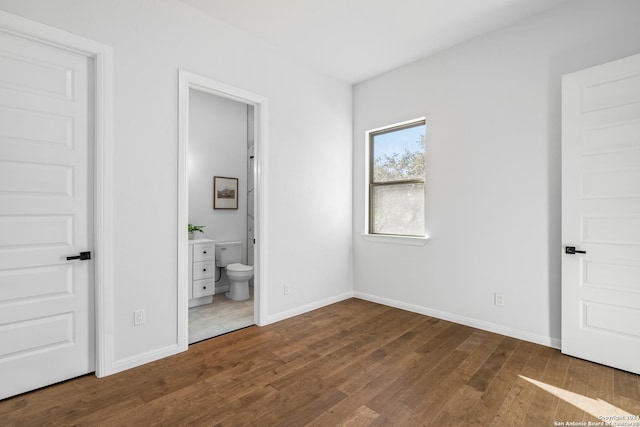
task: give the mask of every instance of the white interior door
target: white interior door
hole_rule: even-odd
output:
[[[562,232],[563,236],[562,287],[562,349],[564,353],[636,373],[640,373],[640,54],[568,75],[563,77],[562,136]],[[567,246],[586,253],[566,254]]]
[[[0,30],[0,399],[93,371],[95,362],[93,261],[66,260],[82,251],[91,251],[93,244],[93,59]]]

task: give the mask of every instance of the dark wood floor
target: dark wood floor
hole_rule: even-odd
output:
[[[193,345],[188,352],[102,379],[89,375],[9,399],[0,402],[0,426],[89,425],[141,426],[154,425],[357,426],[381,425],[396,426],[430,425],[437,426],[553,426],[555,422],[598,422],[597,415],[610,416],[621,410],[631,415],[640,415],[640,384],[638,376],[564,355],[553,349],[448,322],[356,299],[352,299],[262,328],[252,327]]]

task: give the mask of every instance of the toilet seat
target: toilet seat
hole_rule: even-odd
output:
[[[253,271],[253,266],[246,265],[238,263],[235,263],[227,265],[226,269],[227,271],[236,272],[246,272]]]

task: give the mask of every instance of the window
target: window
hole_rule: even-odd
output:
[[[369,230],[369,234],[374,234],[421,237],[425,235],[425,141],[426,121],[422,119],[369,132]]]

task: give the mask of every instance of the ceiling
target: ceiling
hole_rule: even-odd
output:
[[[560,5],[568,0],[180,0],[201,11],[248,33],[292,55],[325,73],[349,83],[357,83],[483,34],[511,24],[517,21]]]

